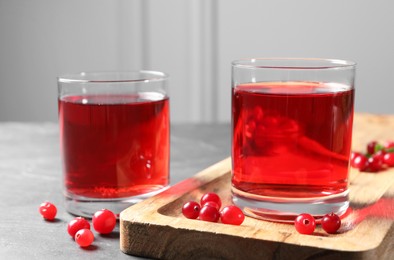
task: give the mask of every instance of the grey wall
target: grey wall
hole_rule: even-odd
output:
[[[85,1],[74,0],[66,1],[37,0],[33,1],[25,0],[0,0],[0,120],[27,121],[57,120],[57,94],[56,77],[61,73],[91,70],[109,70],[136,65],[132,55],[133,44],[128,38],[122,39],[121,35],[130,29],[121,27],[126,23],[130,24],[120,2],[102,1],[89,0]],[[129,44],[129,48],[124,52],[124,44]]]
[[[391,74],[394,69],[394,32],[393,1],[330,0],[326,1],[300,0],[296,1],[232,0],[168,0],[164,1],[142,0],[120,0],[116,1],[94,0],[34,0],[0,0],[0,121],[53,121],[57,120],[56,76],[68,72],[102,70],[149,69],[167,71],[171,76],[171,116],[173,122],[203,122],[226,121],[230,120],[230,62],[235,59],[250,57],[315,57],[349,59],[358,62],[356,93],[356,112],[394,113],[394,89],[391,85]]]

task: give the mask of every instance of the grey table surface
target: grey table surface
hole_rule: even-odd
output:
[[[75,217],[65,211],[63,203],[61,161],[59,147],[59,132],[57,123],[21,123],[1,122],[0,127],[0,208],[1,212],[0,223],[0,259],[140,259],[140,258],[122,253],[119,248],[119,230],[118,225],[110,236],[101,236],[96,234],[94,245],[86,249],[81,249],[67,233],[67,223]],[[172,185],[191,176],[230,155],[230,126],[226,124],[183,124],[171,126],[171,153],[170,172]],[[58,211],[56,221],[52,222],[44,221],[38,212],[39,205],[47,199],[57,205]]]

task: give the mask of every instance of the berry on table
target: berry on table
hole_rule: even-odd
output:
[[[218,204],[212,201],[209,201],[205,203],[204,206],[208,205],[214,207],[218,210],[220,210],[220,208]]]
[[[386,141],[386,143],[384,144],[384,148],[387,152],[388,151],[394,152],[394,141],[393,141],[389,140],[391,141]]]
[[[313,233],[315,229],[316,225],[316,223],[314,217],[311,215],[306,213],[302,213],[296,217],[294,224],[297,231],[302,234],[306,234],[308,235]]]
[[[237,225],[241,225],[243,222],[245,218],[244,214],[241,209],[233,205],[231,205],[223,208],[220,212],[220,218],[222,223],[226,224]]]
[[[81,247],[87,247],[91,245],[94,240],[94,236],[90,229],[80,229],[75,235],[75,240],[77,244]]]
[[[321,221],[321,225],[322,227],[327,233],[332,234],[336,233],[339,228],[340,228],[341,224],[341,220],[338,215],[337,215],[334,213],[329,213],[324,216]]]
[[[387,152],[383,149],[384,150],[380,150],[374,153],[372,156],[377,157],[381,160],[383,161],[383,158],[386,153]]]
[[[83,229],[90,229],[90,225],[88,221],[85,218],[81,217],[76,217],[68,223],[67,230],[70,236],[74,238],[76,233],[80,230]]]
[[[350,162],[351,166],[362,171],[367,167],[368,158],[364,155],[359,153],[351,153],[354,154]]]
[[[350,158],[350,165],[355,168],[359,169],[360,171],[367,172],[378,172],[387,168],[388,167],[394,167],[394,141],[390,140],[382,144],[374,140],[367,143],[366,150],[367,150],[365,154],[357,152],[352,152]]]
[[[385,164],[390,167],[394,167],[394,153],[386,153],[383,158],[383,160],[384,164]]]
[[[376,149],[376,147],[378,144],[378,142],[374,140],[372,141],[370,141],[367,145],[367,153],[371,155],[375,153]]]
[[[202,207],[206,204],[205,203],[210,201],[216,203],[219,207],[220,210],[221,204],[221,200],[219,196],[215,193],[211,192],[208,193],[206,193],[201,197],[200,204]]]
[[[357,156],[362,155],[361,153],[357,152],[351,152],[350,159],[350,161],[353,161]]]
[[[193,201],[188,201],[190,202],[185,203],[182,208],[182,213],[186,218],[193,219],[197,219],[197,218],[199,215],[200,210],[200,206],[197,202]]]
[[[104,234],[108,234],[112,232],[115,227],[116,223],[116,218],[115,214],[111,211],[107,209],[103,209],[98,211],[93,215],[92,221],[94,229],[99,233]]]
[[[39,210],[40,214],[42,215],[44,219],[48,220],[52,220],[55,219],[57,213],[57,209],[55,205],[53,203],[49,202],[45,202],[40,205]]]
[[[220,214],[217,208],[212,206],[206,205],[204,205],[201,209],[199,213],[199,219],[204,221],[213,222],[218,222],[219,218],[220,218]]]
[[[383,158],[379,155],[374,155],[370,157],[369,156],[367,163],[366,170],[370,172],[377,172],[383,169]]]

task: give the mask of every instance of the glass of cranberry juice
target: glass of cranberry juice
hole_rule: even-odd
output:
[[[320,59],[268,59],[237,60],[232,63],[232,188],[233,202],[242,208],[248,216],[276,221],[292,222],[298,214],[309,213],[318,218],[327,213],[333,212],[339,215],[343,214],[349,206],[348,193],[348,176],[352,134],[354,95],[355,63],[349,61]]]
[[[165,189],[169,182],[170,129],[169,116],[169,98],[167,94],[168,77],[165,73],[150,71],[131,71],[129,72],[113,72],[85,73],[66,75],[58,78],[58,106],[61,148],[63,163],[66,208],[72,214],[90,217],[98,210],[105,208],[111,210],[117,214],[127,207]]]

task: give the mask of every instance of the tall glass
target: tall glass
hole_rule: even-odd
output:
[[[63,164],[66,207],[69,212],[78,215],[90,217],[98,210],[106,208],[117,214],[128,206],[163,190],[169,182],[170,127],[169,116],[168,77],[165,73],[150,71],[133,71],[129,72],[103,72],[66,75],[58,78],[58,99],[61,148]]]
[[[348,176],[352,134],[354,95],[355,63],[349,61],[322,59],[303,59],[279,58],[277,59],[258,59],[240,60],[232,62],[232,191],[234,203],[244,209],[245,213],[253,217],[278,221],[293,221],[298,214],[309,213],[318,218],[327,213],[333,212],[339,215],[343,214],[349,206],[348,195]]]

